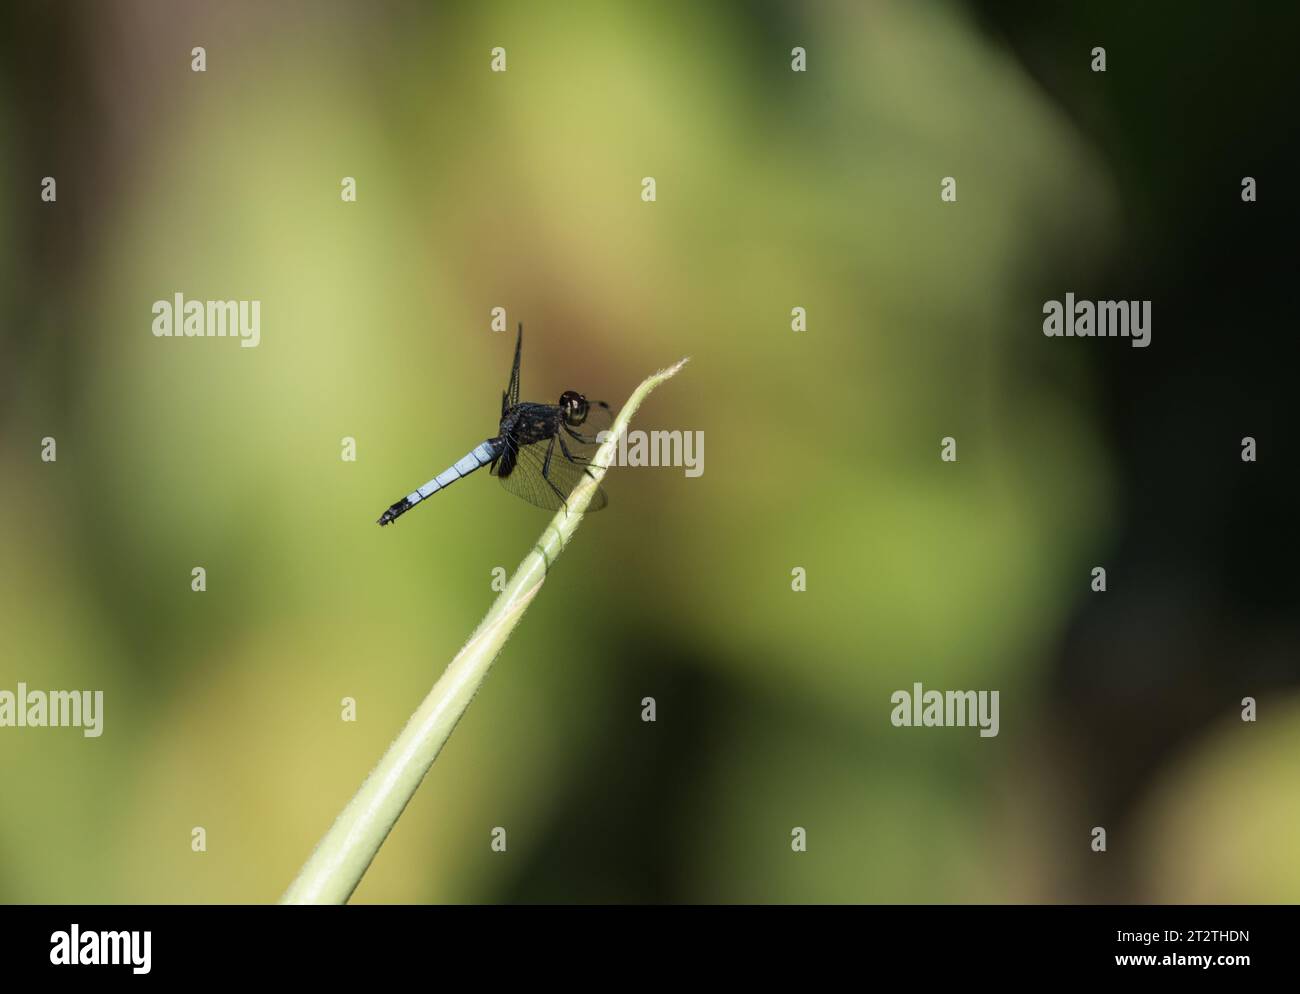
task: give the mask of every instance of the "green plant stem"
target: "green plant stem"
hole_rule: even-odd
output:
[[[528,553],[477,628],[323,838],[281,898],[281,904],[346,903],[485,678],[495,658],[542,585],[551,566],[569,542],[608,467],[619,440],[642,401],[656,387],[677,373],[688,360],[684,359],[644,380],[625,403],[593,461],[591,477],[586,476],[567,499],[568,509],[558,511],[532,550]]]

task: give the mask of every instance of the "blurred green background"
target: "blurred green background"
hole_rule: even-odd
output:
[[[479,473],[382,532],[378,512],[492,434],[514,338],[489,329],[492,307],[525,324],[523,397],[551,403],[568,387],[619,405],[643,375],[687,354],[692,365],[650,398],[633,427],[704,430],[706,470],[614,469],[608,510],[586,521],[356,894],[357,902],[622,901],[697,902],[1295,901],[1300,889],[1294,834],[1300,729],[1292,578],[1248,586],[1286,501],[1236,458],[1241,434],[1277,441],[1267,370],[1235,364],[1206,299],[1228,275],[1213,260],[1267,252],[1270,221],[1241,219],[1239,176],[1280,173],[1270,98],[1284,65],[1243,47],[1234,65],[1195,75],[1198,45],[1233,28],[1195,14],[1173,29],[1153,15],[954,3],[366,5],[16,4],[4,13],[0,391],[0,688],[103,689],[105,732],[0,729],[0,900],[11,902],[262,902],[274,900],[490,603],[493,568],[514,569],[548,519]],[[1155,298],[1153,348],[1043,338],[1041,304],[1064,294]],[[1001,691],[1001,734],[892,728],[890,694],[914,684]],[[262,301],[262,344],[153,337],[151,304],[174,295]],[[1256,318],[1272,307],[1272,269],[1254,270]],[[1108,73],[1088,71],[1092,45],[1108,45]],[[1245,694],[1262,700],[1259,724],[1239,720]],[[1111,570],[1107,594],[1088,590],[1092,565]],[[1109,828],[1109,852],[1089,852],[1092,826]],[[1261,46],[1275,31],[1257,22],[1238,30]],[[38,201],[44,175],[58,178],[57,204]],[[957,178],[958,203],[940,203],[942,177]],[[945,435],[958,438],[958,463],[938,459]],[[791,853],[791,827],[807,828],[808,852]],[[489,72],[492,47],[507,49],[508,72]],[[808,49],[808,72],[790,72],[792,47]],[[357,178],[357,203],[340,202],[342,177]],[[657,723],[639,720],[643,696],[657,698]],[[508,829],[508,853],[490,851],[494,826]],[[57,438],[58,463],[39,460],[45,435]],[[207,48],[207,72],[189,70],[194,45]],[[358,721],[340,721],[342,698],[358,700]],[[794,306],[807,308],[808,331],[790,331]],[[191,852],[192,827],[207,829],[207,852]],[[642,177],[656,177],[658,201],[641,201]],[[189,589],[195,565],[207,568],[207,592]],[[791,592],[792,568],[807,569],[807,592]]]

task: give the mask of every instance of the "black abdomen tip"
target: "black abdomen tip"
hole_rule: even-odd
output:
[[[413,506],[408,499],[404,498],[389,508],[382,514],[377,523],[381,526],[387,525]]]

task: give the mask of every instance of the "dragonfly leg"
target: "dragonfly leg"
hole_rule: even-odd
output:
[[[546,482],[557,495],[565,509],[567,516],[567,503],[566,496],[555,484],[551,479],[549,474],[550,466],[555,447],[555,441],[558,436],[553,435],[547,449],[546,455],[542,467],[542,475]]]
[[[562,436],[557,435],[563,455],[567,459],[575,464],[583,466],[585,474],[595,479],[594,475],[587,466],[591,465],[591,460],[580,456],[576,456],[569,451],[565,442]]]
[[[589,464],[591,460],[583,456],[575,455],[569,451],[565,442],[562,436],[557,435],[563,455],[569,461],[578,464]]]
[[[563,430],[577,441],[587,445],[599,445],[599,439],[594,436],[588,436],[566,425]]]

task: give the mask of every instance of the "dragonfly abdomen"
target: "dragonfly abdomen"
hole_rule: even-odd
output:
[[[378,521],[381,526],[388,524],[405,512],[433,494],[482,467],[491,464],[498,454],[498,446],[494,439],[482,443],[440,474],[387,509]]]

